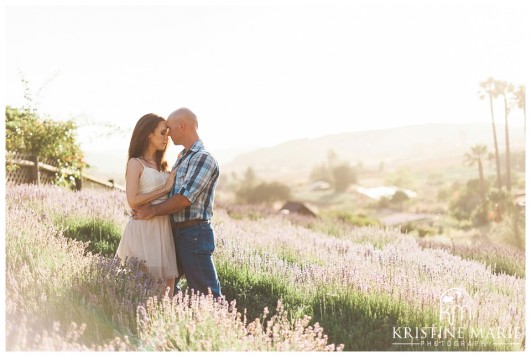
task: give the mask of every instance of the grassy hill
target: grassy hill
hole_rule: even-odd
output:
[[[349,351],[419,351],[460,350],[508,351],[525,349],[525,253],[495,246],[477,246],[421,244],[411,236],[401,234],[398,230],[373,227],[352,227],[318,221],[292,220],[285,216],[276,214],[257,217],[237,217],[229,212],[235,208],[216,209],[213,223],[216,234],[215,262],[225,299],[214,302],[210,297],[189,297],[178,295],[172,299],[161,299],[161,285],[144,273],[138,265],[127,264],[122,266],[112,258],[114,250],[101,255],[88,254],[82,239],[116,245],[128,219],[125,208],[125,194],[118,192],[84,190],[72,192],[49,186],[9,186],[6,201],[6,350],[11,351],[113,351],[326,351],[339,347]],[[447,318],[440,315],[442,297],[455,288],[469,295],[472,312],[463,323],[462,333],[440,336],[419,334],[414,341],[404,333],[406,327],[412,331],[417,327],[432,326],[436,329],[452,329]],[[102,237],[104,227],[114,227],[117,233]]]
[[[287,177],[304,174],[305,178],[313,167],[326,161],[329,150],[333,150],[339,157],[339,159],[348,161],[352,164],[362,163],[366,168],[376,168],[382,164],[387,168],[397,168],[410,166],[432,168],[444,167],[462,163],[463,154],[473,145],[482,144],[492,147],[492,131],[490,125],[483,123],[467,124],[423,124],[390,129],[345,133],[312,139],[302,139],[290,141],[270,148],[265,148],[242,154],[222,168],[227,172],[233,171],[240,172],[251,166],[260,177],[269,178]],[[510,132],[511,148],[516,149],[525,147],[523,128],[513,128]],[[500,125],[497,129],[500,150],[505,147],[505,140],[502,136],[504,128]]]

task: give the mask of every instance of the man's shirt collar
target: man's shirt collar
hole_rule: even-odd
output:
[[[195,152],[205,148],[201,139],[199,139],[194,142],[194,143],[190,148],[188,151],[184,149],[180,152],[179,157],[180,158],[186,155],[189,151],[194,152]]]

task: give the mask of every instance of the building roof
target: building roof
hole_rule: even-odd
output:
[[[283,213],[289,214],[294,213],[303,215],[307,215],[315,217],[318,215],[304,203],[302,202],[293,201],[289,201],[284,204],[280,210]]]

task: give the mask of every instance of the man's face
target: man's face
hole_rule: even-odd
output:
[[[170,119],[167,121],[167,125],[169,130],[169,134],[171,138],[174,145],[179,145],[182,132],[182,125],[181,125],[179,120],[177,119]]]

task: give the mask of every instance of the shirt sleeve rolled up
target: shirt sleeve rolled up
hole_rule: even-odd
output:
[[[203,152],[193,156],[190,160],[189,166],[184,178],[182,181],[182,185],[177,193],[184,196],[192,203],[196,200],[196,199],[208,186],[218,169],[216,161],[208,154]]]

